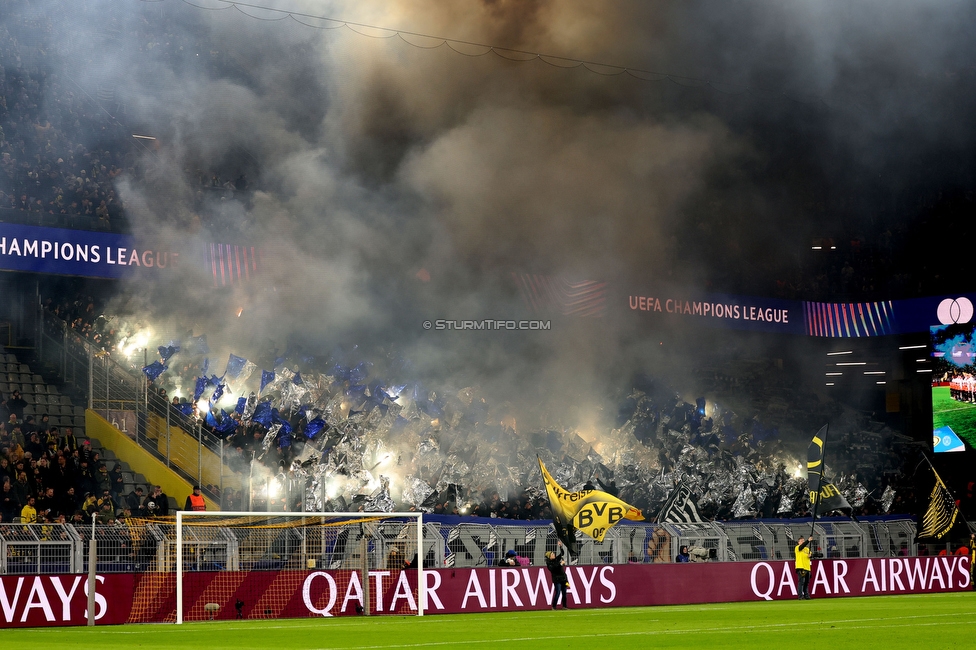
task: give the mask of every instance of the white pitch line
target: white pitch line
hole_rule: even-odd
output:
[[[393,648],[416,648],[497,643],[523,643],[531,641],[564,640],[590,638],[612,638],[642,636],[700,634],[704,631],[700,629],[686,629],[682,630],[667,630],[564,635],[546,635],[534,637],[519,637],[499,639],[472,639],[432,642],[376,645],[355,645],[356,650],[381,650]],[[777,632],[783,631],[788,632],[797,625],[796,624],[779,624],[717,628],[711,628],[703,632],[728,632],[733,633],[745,630],[757,630],[764,629]],[[976,625],[976,621],[941,621],[937,622],[887,625],[885,628],[954,625]],[[877,629],[879,626],[849,626],[842,628],[823,628],[827,630],[834,629],[838,631],[854,629]],[[350,646],[315,648],[314,650],[348,650]],[[822,625],[826,623],[835,623],[844,621],[807,622],[803,625]],[[887,619],[852,619],[853,623],[865,620],[889,620]],[[924,616],[898,618],[910,618],[924,618]]]

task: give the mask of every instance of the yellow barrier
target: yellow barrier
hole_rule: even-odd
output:
[[[171,463],[191,475],[197,475],[201,454],[198,440],[181,428],[172,425],[170,429],[168,457]],[[236,478],[228,487],[239,488],[240,478],[228,468],[222,468],[220,456],[204,446],[202,452],[202,484],[227,485],[229,479]],[[149,414],[148,437],[156,440],[156,448],[162,456],[167,457],[166,420],[154,414]],[[224,480],[222,484],[221,474]]]
[[[192,485],[144,450],[133,440],[115,428],[107,421],[92,410],[86,410],[86,433],[88,437],[98,439],[102,446],[113,451],[121,459],[125,460],[135,473],[143,474],[151,484],[160,485],[164,493],[175,498],[179,508],[183,506],[186,496],[192,492]],[[218,504],[211,504],[208,498],[207,503],[207,510],[219,510]]]

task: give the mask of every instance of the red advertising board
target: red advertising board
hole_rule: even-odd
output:
[[[88,590],[87,575],[32,575],[22,576],[0,576],[0,627],[28,627],[85,625],[87,621]],[[95,603],[95,619],[97,624],[121,624],[128,621],[132,601],[134,578],[133,574],[107,574],[96,576]]]
[[[355,615],[369,593],[370,609],[375,614],[408,614],[417,610],[416,571],[371,570],[367,586],[354,571],[309,571],[198,572],[184,574],[184,620],[225,619],[237,617],[236,601],[241,600],[242,618],[288,618]],[[568,566],[569,606],[590,608],[796,599],[797,581],[791,562],[777,561],[753,563],[737,562],[728,563]],[[814,561],[810,590],[813,598],[930,593],[969,590],[969,558],[965,556],[908,558],[832,559]],[[443,569],[425,571],[425,612],[429,614],[543,609],[549,606],[553,588],[544,567]],[[0,579],[0,627],[72,625],[85,625],[87,600],[84,576],[5,576]],[[96,618],[100,624],[174,621],[175,617],[175,576],[169,573],[99,575],[96,593]],[[217,604],[217,611],[208,611],[207,604]]]

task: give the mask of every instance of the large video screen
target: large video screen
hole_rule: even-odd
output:
[[[971,323],[935,326],[931,328],[931,341],[934,366],[932,377],[933,451],[937,453],[966,451],[967,447],[976,449],[976,325]]]

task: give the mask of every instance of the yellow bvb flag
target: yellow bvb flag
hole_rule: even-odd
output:
[[[923,517],[921,529],[918,535],[919,538],[933,538],[940,539],[950,532],[956,522],[958,514],[958,509],[954,500],[942,480],[933,467],[932,469],[936,482],[931,494],[928,507]]]
[[[599,490],[583,490],[576,492],[567,492],[550,475],[540,458],[539,463],[549,499],[554,521],[558,531],[561,527],[579,529],[595,540],[602,542],[607,530],[623,519],[638,521],[644,521],[641,511],[614,496]]]

